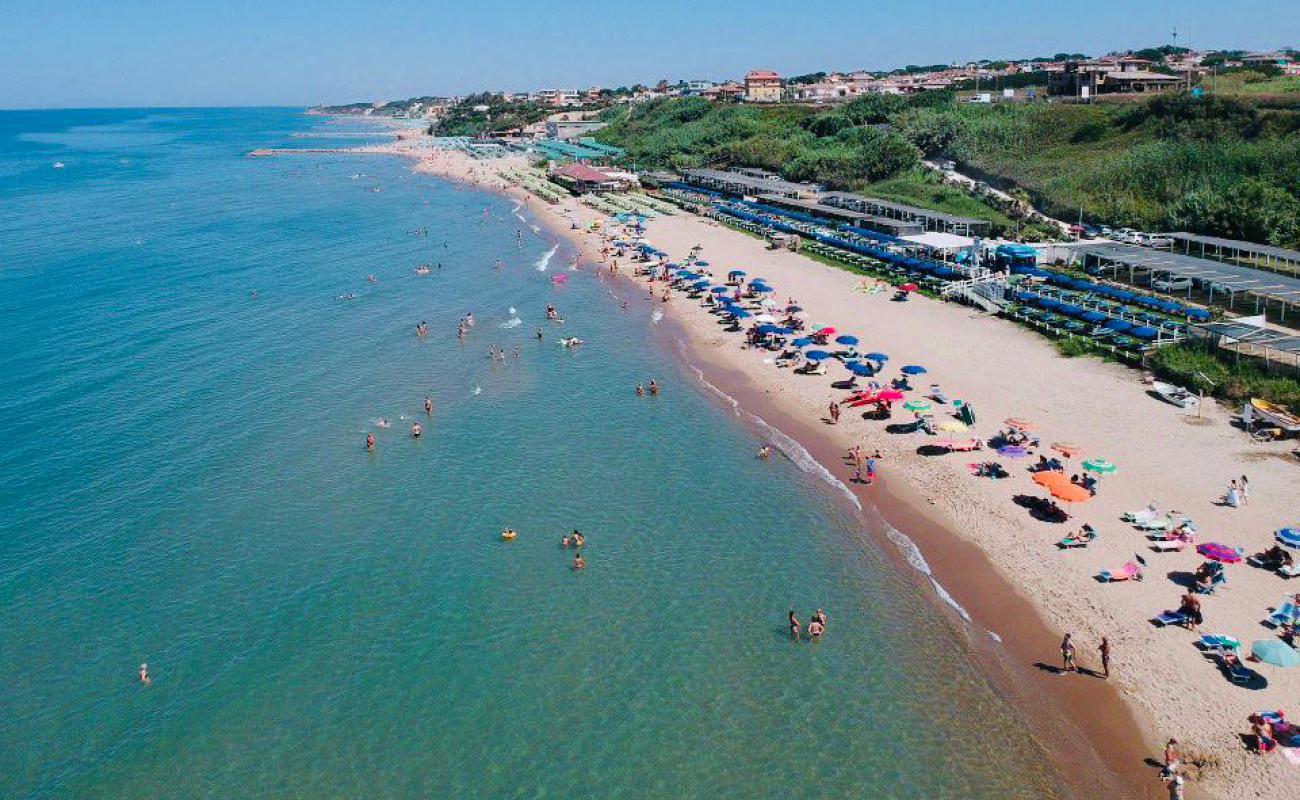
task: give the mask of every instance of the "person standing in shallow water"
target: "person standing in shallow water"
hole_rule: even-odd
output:
[[[434,408],[434,404],[430,397],[426,396],[424,400],[424,408],[426,415],[431,416],[433,412]]]
[[[1107,637],[1102,637],[1099,649],[1104,679],[1108,679],[1110,672],[1109,666],[1110,662],[1111,646]]]
[[[1075,659],[1076,649],[1073,643],[1071,633],[1066,633],[1062,641],[1060,647],[1063,663],[1062,672],[1077,672],[1078,668],[1075,664]]]
[[[790,635],[792,639],[798,639],[801,631],[801,625],[792,608],[788,615]]]

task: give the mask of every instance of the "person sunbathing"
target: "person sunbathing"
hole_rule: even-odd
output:
[[[1271,570],[1275,570],[1284,566],[1290,567],[1293,563],[1293,558],[1290,553],[1275,543],[1274,545],[1258,554],[1255,557],[1261,567]]]

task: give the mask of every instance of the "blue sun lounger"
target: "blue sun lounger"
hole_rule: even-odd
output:
[[[1269,615],[1267,622],[1274,627],[1280,627],[1287,624],[1295,623],[1300,617],[1300,610],[1293,601],[1287,600],[1281,604],[1278,608]]]
[[[1163,627],[1171,625],[1183,625],[1187,623],[1188,619],[1187,615],[1179,611],[1172,611],[1166,610],[1152,619],[1152,622],[1158,627]]]

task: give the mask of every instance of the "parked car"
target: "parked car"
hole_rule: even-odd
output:
[[[1152,288],[1157,291],[1169,293],[1188,290],[1193,287],[1193,282],[1191,278],[1180,276],[1165,276],[1167,277],[1157,279],[1152,282]]]
[[[1077,236],[1082,236],[1084,231],[1083,226],[1079,224],[1071,224],[1068,229],[1071,234]]]
[[[1129,228],[1122,228],[1113,232],[1111,238],[1123,243],[1134,244],[1138,243],[1139,234],[1136,230]]]
[[[1097,229],[1100,236],[1107,238],[1114,238],[1115,231],[1110,226],[1102,225],[1097,227]]]
[[[1098,238],[1104,235],[1104,230],[1109,230],[1102,226],[1098,226],[1087,224],[1081,226],[1083,235],[1089,238]]]
[[[1160,234],[1148,234],[1144,243],[1148,247],[1160,249],[1171,249],[1173,246],[1173,241],[1170,237]]]

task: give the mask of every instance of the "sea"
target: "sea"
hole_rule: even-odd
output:
[[[413,172],[410,162],[379,155],[248,156],[255,147],[343,147],[384,140],[388,129],[364,119],[338,121],[289,109],[129,109],[0,112],[0,750],[0,797],[733,798],[1044,798],[1064,792],[1022,713],[997,691],[969,652],[974,631],[894,551],[896,541],[788,440],[770,461],[754,455],[772,437],[707,387],[656,330],[655,314],[631,289],[602,278],[538,223],[539,208]],[[820,606],[830,618],[823,641],[791,641],[785,617],[792,609],[804,621]],[[586,536],[581,572],[560,539],[576,528]],[[638,398],[634,388],[654,378],[664,391]],[[455,328],[467,313],[476,323],[461,340]]]

